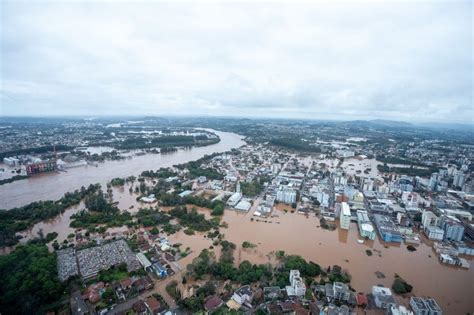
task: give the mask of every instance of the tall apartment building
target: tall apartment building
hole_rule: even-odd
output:
[[[343,229],[347,229],[347,231],[350,227],[351,215],[351,212],[348,203],[344,202],[341,203],[340,223],[340,228]]]

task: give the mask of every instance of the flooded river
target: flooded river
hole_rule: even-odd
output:
[[[414,286],[413,293],[418,296],[429,296],[435,298],[443,309],[445,314],[463,314],[474,311],[474,300],[471,295],[474,290],[474,267],[469,270],[442,265],[426,240],[418,246],[415,252],[408,251],[405,245],[388,245],[376,240],[358,244],[359,237],[356,224],[352,223],[349,231],[341,230],[330,231],[320,228],[319,220],[313,216],[306,217],[289,211],[286,213],[282,210],[291,208],[280,205],[273,213],[279,217],[263,219],[251,221],[252,214],[226,210],[222,220],[228,224],[228,228],[221,230],[226,239],[236,244],[237,248],[235,252],[236,263],[246,260],[256,263],[275,263],[274,251],[283,250],[288,254],[296,254],[319,264],[325,268],[336,264],[347,270],[352,276],[351,286],[358,291],[369,293],[373,284],[381,284],[390,287],[396,273]],[[83,185],[99,182],[103,184],[115,177],[122,177],[139,174],[143,170],[159,168],[198,159],[204,155],[229,150],[244,144],[240,136],[229,133],[217,132],[222,141],[218,144],[165,155],[148,155],[136,157],[130,160],[105,162],[97,167],[89,167],[70,169],[68,173],[44,175],[6,185],[0,187],[1,208],[20,206],[39,199],[57,199],[67,191],[71,191]],[[69,227],[70,216],[84,207],[80,204],[67,210],[57,218],[39,223],[24,235],[28,238],[36,236],[39,230],[46,234],[55,231],[59,234],[58,241],[64,240],[74,230]],[[190,236],[181,231],[169,237],[173,243],[182,243],[182,248],[191,247],[192,253],[178,263],[184,268],[205,248],[209,248],[213,242],[205,237],[205,232]],[[122,210],[137,211],[140,206],[149,207],[136,203],[136,194],[130,194],[127,185],[122,188],[115,188],[113,192],[114,199]],[[241,246],[243,241],[250,241],[258,246],[252,249],[243,249]],[[398,302],[408,304],[408,299],[397,297]],[[386,278],[378,278],[376,272],[382,272]],[[163,291],[166,281],[157,287]],[[366,253],[367,248],[374,254],[369,257]],[[209,210],[198,210],[208,215]],[[377,165],[370,165],[373,169]]]
[[[57,173],[47,173],[39,175],[23,180],[0,186],[0,209],[9,209],[15,207],[22,206],[37,200],[56,200],[63,196],[65,192],[77,190],[82,186],[87,186],[94,183],[100,183],[104,185],[113,178],[140,174],[143,170],[157,169],[196,160],[207,154],[211,154],[217,152],[222,152],[237,148],[245,144],[242,136],[232,133],[213,131],[222,139],[219,143],[203,147],[198,147],[165,154],[148,154],[141,156],[137,156],[130,159],[100,163],[98,167],[92,166],[87,166],[68,169],[67,172]]]

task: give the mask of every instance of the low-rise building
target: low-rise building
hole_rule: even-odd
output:
[[[441,229],[435,226],[429,226],[424,229],[425,233],[429,239],[434,240],[443,240],[444,234],[444,230]]]
[[[359,230],[359,233],[362,238],[366,238],[372,240],[374,240],[376,236],[376,233],[374,228],[368,216],[367,211],[363,210],[358,210],[357,213],[357,218]]]
[[[443,314],[441,309],[434,299],[428,298],[415,297],[411,297],[410,300],[410,305],[415,315],[441,315]]]
[[[388,310],[390,307],[396,305],[395,302],[394,298],[390,289],[382,286],[373,286],[372,289],[372,293],[376,307]]]
[[[235,207],[239,202],[242,198],[242,194],[239,192],[237,192],[233,194],[232,195],[227,201],[227,205],[231,207]]]

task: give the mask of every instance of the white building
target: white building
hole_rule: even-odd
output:
[[[372,294],[374,298],[375,303],[378,308],[387,309],[387,310],[393,306],[394,305],[396,305],[390,289],[382,286],[372,286]]]
[[[346,229],[348,230],[350,226],[351,216],[351,212],[349,206],[346,202],[342,202],[341,205],[340,224],[340,228],[342,229]]]
[[[15,167],[20,165],[20,160],[16,158],[12,157],[7,157],[3,159],[4,164],[5,164],[11,167]]]
[[[360,236],[371,240],[374,240],[376,236],[376,233],[374,228],[368,216],[367,211],[363,210],[357,210],[357,217]]]
[[[141,253],[137,253],[136,256],[141,264],[146,271],[150,266],[151,268],[152,264],[144,254],[140,252]]]
[[[234,208],[237,210],[244,211],[248,211],[251,207],[251,203],[246,199],[241,199],[241,200]]]
[[[242,198],[242,194],[239,192],[235,192],[227,201],[227,205],[231,207],[235,207],[239,202]]]
[[[392,305],[389,309],[389,310],[388,314],[393,315],[414,315],[414,313],[406,308],[405,306],[401,305]]]
[[[296,191],[292,189],[281,189],[277,191],[277,193],[276,197],[277,201],[289,204],[296,202]]]
[[[353,157],[355,155],[354,151],[346,150],[336,150],[336,156],[340,158],[344,158]]]
[[[424,211],[422,214],[422,222],[423,226],[425,229],[430,226],[438,226],[439,222],[439,218],[433,212],[429,211]]]
[[[456,187],[462,187],[464,184],[466,179],[466,175],[462,172],[460,171],[456,171],[454,174],[453,182],[453,186]]]
[[[435,226],[429,226],[424,229],[425,233],[430,240],[443,240],[444,234],[444,230],[439,228]]]
[[[306,289],[306,287],[302,278],[301,278],[299,270],[292,270],[291,269],[289,278],[290,286],[286,286],[286,289],[288,296],[296,296],[300,297],[305,295]]]

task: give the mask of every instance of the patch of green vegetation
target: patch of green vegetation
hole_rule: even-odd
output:
[[[15,181],[25,179],[29,177],[26,175],[16,175],[10,178],[0,180],[0,185],[2,185],[10,183]]]
[[[59,300],[63,295],[65,287],[59,281],[57,277],[57,262],[55,253],[50,253],[43,243],[31,243],[19,246],[11,253],[4,256],[0,256],[0,293],[0,309],[2,313],[9,314],[33,314],[44,313],[49,309],[54,308],[53,303]]]
[[[254,248],[258,246],[250,242],[246,241],[245,240],[242,244],[242,247],[247,249],[248,248]]]
[[[113,282],[122,280],[128,277],[129,275],[127,271],[127,266],[125,263],[121,263],[121,264],[115,267],[111,268],[107,270],[101,270],[98,275],[97,279],[100,281],[107,282]]]
[[[194,235],[195,233],[195,231],[191,228],[187,228],[189,229],[185,229],[184,232],[186,235]]]
[[[213,228],[218,227],[218,222],[216,225],[216,222],[211,220],[206,220],[204,215],[198,213],[196,208],[193,208],[190,210],[183,206],[178,206],[173,209],[169,212],[173,217],[178,218],[180,224],[186,227],[191,228],[196,231],[202,231],[200,232],[208,231]]]
[[[121,178],[113,178],[110,183],[113,186],[123,186],[125,183],[125,179]]]
[[[392,285],[392,289],[393,289],[395,293],[400,294],[410,293],[412,290],[414,288],[403,279],[400,276],[396,275],[394,281]]]

